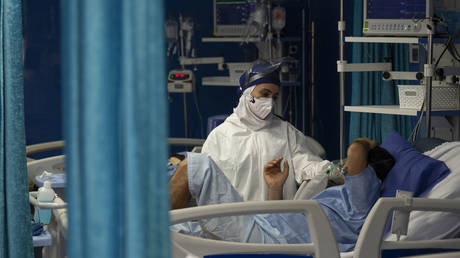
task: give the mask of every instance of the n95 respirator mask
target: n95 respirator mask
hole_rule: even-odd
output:
[[[258,98],[254,98],[252,95],[249,99],[248,105],[251,112],[258,118],[262,120],[264,120],[268,118],[268,117],[271,113],[273,109],[274,104],[274,100],[271,98],[263,98],[265,97]]]

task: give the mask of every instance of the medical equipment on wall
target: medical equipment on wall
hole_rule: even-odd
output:
[[[193,48],[193,39],[194,33],[195,23],[192,17],[184,17],[180,13],[177,19],[173,17],[169,17],[165,22],[165,36],[167,43],[167,56],[175,55],[177,52],[177,48],[179,48],[179,52],[178,54],[179,58],[190,57],[195,57],[195,51]]]
[[[189,93],[194,91],[195,87],[195,78],[194,74],[191,70],[185,69],[175,69],[177,70],[172,70],[169,72],[168,79],[168,92],[181,93]]]
[[[281,41],[281,30],[285,27],[286,21],[286,12],[285,8],[280,6],[277,6],[272,9],[271,14],[271,26],[269,26],[268,31],[270,40],[272,38],[272,34],[271,29],[275,30],[276,34],[276,48],[277,52],[276,56],[281,57],[279,56],[283,56],[283,49]]]
[[[178,23],[175,19],[171,18],[168,19],[165,24],[166,37],[168,44],[168,56],[171,51],[174,55],[176,53],[177,43],[179,44],[179,51],[178,60],[183,70],[187,65],[193,65],[195,66],[194,70],[197,71],[196,65],[205,64],[216,64],[221,65],[225,62],[223,57],[204,57],[196,58],[196,51],[193,44],[194,36],[195,23],[193,17],[185,17],[179,14],[178,19]],[[188,74],[190,79],[194,77],[190,70],[186,70],[187,76]],[[169,76],[168,79],[175,79]],[[182,91],[171,91],[174,92],[184,92]],[[180,77],[176,79],[181,79]],[[172,73],[173,71],[169,72]]]
[[[247,42],[251,36],[255,36],[264,41],[267,35],[268,16],[268,12],[267,7],[264,1],[260,1],[254,4],[254,8],[251,9],[251,12],[247,21],[246,29],[245,33],[246,41]]]
[[[406,36],[426,36],[432,33],[436,32],[436,23],[441,20],[435,15],[439,11],[445,11],[460,12],[460,5],[458,1],[428,0],[401,0],[397,1],[377,0],[363,0],[363,6],[364,10],[363,15],[363,35],[370,35]]]
[[[298,78],[298,60],[292,58],[288,58],[281,64],[280,77],[280,81],[283,82],[296,82]]]
[[[179,26],[176,20],[172,18],[169,18],[165,23],[165,29],[167,45],[167,56],[174,55],[177,53],[178,33]]]
[[[245,72],[252,66],[252,63],[248,62],[238,62],[232,63],[234,62],[230,63],[225,63],[223,67],[225,69],[226,67],[229,71],[229,73],[230,81],[239,84],[239,80],[241,76]]]
[[[185,44],[185,46],[181,47],[181,56],[194,57],[195,53],[195,49],[192,49],[192,41],[194,30],[194,22],[192,18],[190,17],[182,17],[182,15],[179,15],[180,30],[179,31],[181,42],[181,44]]]
[[[184,113],[184,128],[185,138],[188,138],[188,119],[187,102],[186,93],[191,93],[195,91],[195,79],[193,71],[186,69],[178,69],[174,70],[171,70],[168,75],[168,92],[175,93],[183,93]],[[201,115],[198,108],[198,105],[196,105],[199,116],[201,121]],[[196,91],[195,94],[196,97]]]
[[[168,76],[168,83],[167,85],[169,93],[183,93],[184,119],[184,125],[185,137],[188,138],[188,121],[187,98],[186,93],[194,93],[195,105],[200,121],[202,120],[197,100],[198,98],[195,89],[195,77],[192,70],[184,68],[187,65],[194,65],[193,70],[196,71],[197,69],[196,65],[201,64],[211,64],[216,63],[219,65],[225,61],[222,57],[212,57],[196,58],[196,52],[193,45],[193,40],[195,25],[195,23],[192,17],[183,17],[181,13],[178,15],[178,23],[172,18],[166,22],[166,38],[168,41],[168,55],[172,47],[173,54],[177,43],[176,36],[177,24],[178,24],[178,35],[179,50],[178,61],[182,68],[169,71]],[[201,126],[202,138],[203,136],[203,127]]]
[[[281,30],[286,26],[286,8],[279,6],[272,8],[272,0],[253,0],[254,6],[251,10],[247,24],[244,42],[248,43],[252,36],[259,39],[259,44],[255,44],[259,47],[259,58],[270,60],[275,57],[278,58],[283,56],[283,52],[281,40]],[[273,30],[276,32],[277,40],[273,43]],[[265,51],[260,50],[265,48]],[[272,53],[274,49],[276,52]]]
[[[277,40],[280,41],[280,36],[281,30],[285,27],[286,21],[286,11],[284,7],[278,6],[272,9],[272,28],[276,31],[277,35]]]
[[[432,97],[432,108],[437,109],[456,109],[460,108],[460,85],[454,84],[442,83],[438,81],[434,81],[432,88],[431,99]],[[397,85],[399,98],[400,108],[413,109],[420,110],[425,99],[425,89],[424,85]]]
[[[363,15],[363,34],[368,35],[415,36],[425,36],[434,32],[434,26],[430,18],[426,17],[433,17],[433,0],[402,0],[398,1],[376,0],[363,0],[363,6],[364,10]]]
[[[249,1],[233,1],[233,2],[225,0],[213,0],[214,14],[214,36],[241,36],[245,35],[247,20],[248,22],[251,11],[255,7],[253,1],[247,0]]]

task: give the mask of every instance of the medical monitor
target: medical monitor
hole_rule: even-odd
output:
[[[254,8],[254,5],[247,2],[247,0],[241,1],[219,0],[213,0],[214,8],[214,36],[242,36],[245,34],[247,21],[249,18],[252,8]]]
[[[363,0],[363,34],[369,36],[425,36],[429,34],[429,31],[427,27],[427,17],[431,17],[433,13],[433,7],[432,0]]]

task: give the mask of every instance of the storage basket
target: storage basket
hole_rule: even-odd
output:
[[[455,109],[459,108],[459,87],[454,85],[452,86],[432,86],[432,109]],[[399,100],[401,108],[416,109],[420,109],[425,98],[425,86],[421,85],[398,85]]]

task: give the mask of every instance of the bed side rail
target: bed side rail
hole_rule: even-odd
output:
[[[364,224],[359,236],[354,252],[354,258],[364,258],[380,257],[381,253],[381,249],[401,249],[436,248],[457,249],[460,245],[460,239],[431,240],[409,241],[383,241],[385,228],[390,212],[395,210],[418,211],[439,211],[460,213],[460,199],[438,199],[416,198],[401,199],[395,198],[380,198],[371,210]]]
[[[47,142],[36,144],[34,144],[26,146],[26,155],[29,155],[42,152],[60,149],[64,148],[65,144],[66,143],[62,140],[58,141],[55,141]],[[168,138],[168,144],[174,146],[201,146],[205,143],[205,139],[185,138]]]
[[[172,240],[177,243],[192,254],[200,257],[209,254],[240,253],[274,253],[314,255],[318,258],[325,257],[329,258],[339,257],[339,253],[337,244],[328,220],[317,201],[309,200],[304,200],[290,201],[285,200],[281,201],[257,201],[234,203],[221,204],[188,208],[170,211],[171,225],[193,220],[215,217],[269,213],[304,213],[309,227],[312,243],[306,244],[261,244],[239,243],[207,239],[175,233],[172,234]]]
[[[64,141],[62,140],[58,141],[54,141],[36,144],[26,146],[26,154],[27,156],[33,154],[48,151],[62,149],[64,146]]]

